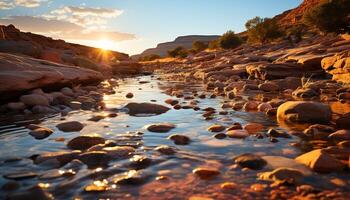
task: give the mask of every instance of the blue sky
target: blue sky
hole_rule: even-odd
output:
[[[245,22],[256,16],[271,17],[284,11],[298,6],[303,0],[184,0],[92,0],[86,1],[74,0],[0,0],[0,24],[6,24],[11,23],[23,30],[43,34],[73,42],[119,50],[130,54],[141,53],[144,49],[152,47],[161,42],[170,41],[181,35],[199,34],[204,35],[221,34],[229,30],[237,32],[243,31]]]

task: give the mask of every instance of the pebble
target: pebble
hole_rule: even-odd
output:
[[[177,145],[185,145],[189,144],[191,140],[190,139],[190,138],[184,135],[175,134],[168,137],[168,139],[173,140],[173,142]]]
[[[174,124],[168,123],[161,123],[157,124],[153,124],[146,126],[146,129],[151,132],[164,133],[168,132],[176,127]]]
[[[225,126],[219,125],[215,124],[217,125],[213,125],[209,127],[208,128],[207,130],[211,132],[220,132],[225,130],[227,128]]]
[[[176,150],[175,152],[174,148],[171,147],[166,145],[163,145],[156,147],[155,150],[163,154],[170,155],[172,155],[176,153]]]
[[[61,123],[55,126],[60,130],[64,132],[76,132],[82,130],[84,127],[85,126],[81,123],[77,121],[71,121],[67,122]]]
[[[95,145],[105,143],[105,139],[100,136],[96,135],[81,135],[83,136],[79,136],[72,139],[67,143],[67,145],[70,149],[79,150],[85,150]]]
[[[220,173],[221,172],[216,169],[208,168],[204,167],[201,167],[194,169],[192,172],[196,175],[200,177],[202,179],[210,179],[214,177],[219,175]]]

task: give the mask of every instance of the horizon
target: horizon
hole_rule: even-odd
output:
[[[288,0],[281,4],[274,0],[260,1],[256,0],[228,2],[222,0],[218,1],[207,0],[203,1],[195,0],[188,2],[184,0],[163,3],[159,0],[138,2],[130,0],[124,1],[111,1],[107,0],[86,2],[81,0],[72,2],[65,0],[56,1],[48,0],[6,0],[0,3],[0,24],[8,25],[12,24],[22,31],[35,33],[51,37],[55,39],[62,39],[68,42],[122,52],[131,55],[138,54],[149,48],[155,48],[157,44],[172,41],[179,36],[196,35],[220,35],[229,30],[239,33],[245,30],[244,23],[255,16],[271,17],[298,6],[303,0]],[[223,12],[215,12],[219,9]]]

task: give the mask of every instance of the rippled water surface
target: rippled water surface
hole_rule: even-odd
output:
[[[242,153],[254,153],[264,156],[280,156],[293,159],[303,151],[291,144],[300,141],[296,138],[286,139],[279,139],[278,143],[269,143],[269,138],[259,139],[255,137],[250,137],[243,140],[228,138],[220,140],[213,137],[214,133],[208,132],[206,128],[216,123],[228,126],[238,122],[244,125],[250,122],[260,123],[264,125],[265,129],[278,126],[273,118],[266,117],[265,113],[235,111],[231,109],[222,109],[221,105],[226,100],[221,97],[214,98],[198,99],[200,108],[212,107],[218,110],[227,110],[229,115],[218,115],[212,120],[205,120],[202,115],[205,111],[196,111],[192,109],[170,110],[163,114],[155,116],[131,116],[121,111],[116,118],[105,118],[98,122],[88,121],[93,115],[102,114],[108,111],[73,111],[63,118],[59,115],[49,116],[38,116],[34,121],[41,121],[41,125],[51,128],[55,132],[49,137],[39,141],[29,135],[25,125],[32,122],[33,116],[29,120],[22,116],[2,116],[0,131],[0,175],[16,172],[32,171],[40,174],[36,178],[20,180],[21,188],[38,183],[47,183],[49,191],[58,199],[72,199],[72,197],[80,197],[84,199],[111,198],[131,199],[135,198],[154,199],[185,199],[194,195],[222,198],[229,198],[240,194],[234,193],[220,194],[219,184],[226,181],[236,182],[241,188],[248,188],[254,183],[261,182],[257,181],[257,171],[242,171],[233,168],[232,158]],[[112,160],[107,168],[101,169],[82,169],[74,176],[64,177],[60,176],[52,177],[57,171],[33,163],[29,157],[47,152],[67,151],[66,142],[80,134],[94,134],[99,134],[107,139],[112,139],[118,142],[138,146],[137,154],[146,155],[152,159],[152,165],[143,170],[148,174],[145,184],[134,186],[116,186],[111,181],[112,176],[129,171],[124,164],[129,160]],[[164,100],[172,97],[165,94],[163,90],[176,85],[181,86],[181,83],[161,81],[147,76],[146,77],[125,79],[119,82],[119,86],[115,88],[116,94],[103,96],[107,108],[119,108],[129,102],[151,102],[165,105]],[[210,180],[201,180],[192,174],[192,170],[200,166],[205,166],[217,168],[221,173],[218,177]],[[76,132],[65,133],[58,130],[55,126],[63,120],[83,122],[86,126],[80,133]],[[161,122],[171,122],[177,126],[168,133],[153,133],[146,130],[145,125]],[[105,192],[85,192],[84,187],[94,181],[104,181],[108,186]],[[176,145],[166,137],[172,134],[188,135],[191,139],[190,145]],[[163,144],[175,147],[178,152],[174,155],[162,155],[152,149],[157,146]],[[281,159],[270,157],[269,165],[264,171],[271,169],[275,166],[291,165],[287,162],[283,163]],[[192,95],[192,91],[203,91],[202,84],[184,85],[184,92]],[[334,175],[326,175],[319,177],[313,176],[309,182],[313,182],[336,176]],[[126,92],[132,92],[135,98],[129,99],[125,98]],[[325,181],[320,181],[319,186],[333,187]],[[0,186],[9,181],[1,176]],[[347,182],[348,175],[336,175]],[[1,191],[0,198],[4,197],[10,193]],[[136,130],[145,134],[135,136]],[[150,82],[140,85],[140,80]],[[191,100],[178,99],[185,103]],[[168,178],[159,180],[161,176]]]

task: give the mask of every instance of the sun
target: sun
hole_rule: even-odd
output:
[[[97,47],[102,49],[105,50],[111,50],[113,47],[113,42],[107,39],[100,39],[102,40],[98,40],[97,43]]]

